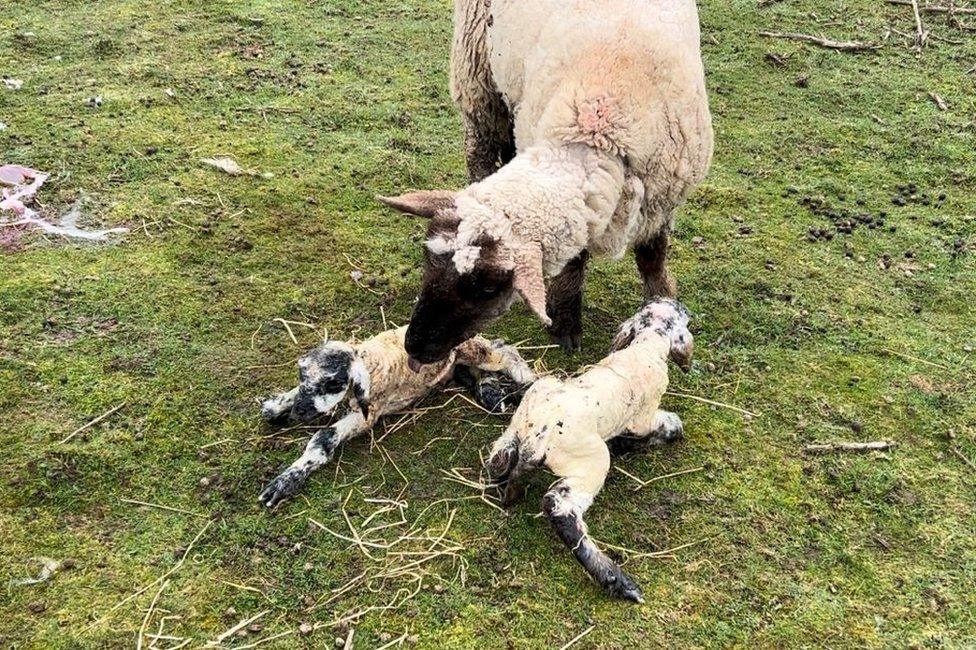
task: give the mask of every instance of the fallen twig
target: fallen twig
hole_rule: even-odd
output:
[[[760,31],[759,35],[763,37],[785,39],[812,43],[825,48],[849,52],[877,50],[883,47],[879,44],[871,43],[866,43],[858,41],[835,41],[822,36],[816,36],[799,33],[785,33],[765,31]]]
[[[921,13],[938,13],[961,14],[976,14],[976,8],[964,7],[951,7],[940,5],[924,5],[917,8]],[[913,0],[886,0],[888,4],[910,7],[914,5]]]
[[[680,393],[671,391],[667,391],[666,394],[668,395],[690,399],[714,406],[724,408],[735,411],[748,416],[757,418],[761,417],[762,413],[755,413],[735,406],[685,393]]]
[[[267,614],[270,610],[264,610],[253,616],[243,620],[222,633],[215,639],[206,643],[208,647],[220,645],[224,640],[263,616]]]
[[[64,444],[71,440],[72,438],[81,433],[110,416],[127,405],[127,401],[120,404],[85,424],[72,432],[57,444]]]
[[[887,348],[883,348],[883,351],[889,354],[900,357],[904,359],[913,361],[948,371],[952,370],[947,366],[916,357],[906,354],[897,352]]]
[[[916,27],[915,43],[914,50],[920,53],[923,48],[928,37],[928,33],[923,26],[917,0],[910,0],[913,11]]]
[[[663,480],[687,474],[699,472],[705,470],[704,466],[696,467],[678,471],[646,480],[641,480],[640,485],[634,488],[635,492],[653,483]]]
[[[150,507],[177,513],[186,514],[203,518],[208,517],[208,515],[201,513],[174,507],[167,506],[160,504],[125,498],[119,498],[121,502]]]
[[[589,627],[568,642],[562,646],[559,650],[566,650],[572,646],[580,640],[589,634],[595,627],[595,625],[590,625]]]
[[[893,441],[851,442],[838,442],[812,444],[804,447],[805,453],[818,454],[849,451],[854,452],[884,451],[892,448],[897,444]]]
[[[934,92],[928,92],[929,96],[936,105],[940,111],[944,111],[948,110],[948,105],[940,95]]]
[[[968,458],[955,446],[951,446],[950,451],[966,464],[971,470],[976,471],[976,465]]]
[[[170,583],[170,580],[165,580],[161,585],[151,602],[142,622],[137,638],[137,650],[141,650],[143,646],[143,639],[153,612],[162,593]]]

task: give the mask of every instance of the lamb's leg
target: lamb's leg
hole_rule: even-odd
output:
[[[455,2],[454,33],[451,56],[451,94],[461,111],[465,132],[465,147],[470,180],[475,183],[490,175],[514,157],[515,151],[512,120],[507,105],[495,86],[490,67],[491,58],[488,51],[487,35],[490,19],[490,3],[480,0],[459,0]]]
[[[274,422],[284,419],[291,410],[299,391],[299,387],[296,387],[289,391],[267,399],[262,403],[261,412],[262,417],[267,421]]]
[[[519,480],[525,468],[521,458],[519,445],[517,436],[507,430],[493,445],[486,466],[489,477],[498,489],[502,505],[506,507],[517,501],[523,496],[524,492]]]
[[[367,424],[358,410],[349,413],[330,426],[316,432],[308,442],[302,455],[272,481],[268,485],[259,496],[259,500],[268,507],[272,507],[297,493],[302,487],[311,473],[325,464],[331,459],[337,447],[346,440],[356,437],[367,429]]]
[[[659,297],[676,297],[676,284],[667,269],[667,254],[670,234],[668,228],[662,228],[656,235],[646,241],[636,245],[634,249],[637,266],[644,283],[644,299],[648,300]]]
[[[582,303],[586,264],[590,254],[584,250],[577,257],[570,261],[556,277],[552,279],[547,290],[547,312],[552,321],[548,331],[553,340],[569,353],[577,352],[581,348],[582,326]]]
[[[583,516],[596,494],[587,489],[594,482],[592,477],[566,477],[556,483],[544,496],[542,506],[556,533],[594,580],[611,596],[640,603],[644,601],[638,585],[612,560],[602,552],[589,536]]]
[[[617,456],[653,446],[659,446],[675,442],[683,437],[683,424],[679,416],[675,413],[663,410],[656,410],[650,429],[646,432],[637,433],[628,431],[610,440],[608,444],[612,455]]]

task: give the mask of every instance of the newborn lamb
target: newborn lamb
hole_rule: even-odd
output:
[[[434,388],[445,384],[452,378],[473,391],[476,399],[489,410],[498,410],[505,397],[497,380],[491,376],[479,380],[476,376],[479,371],[501,372],[522,388],[535,380],[535,375],[516,349],[499,340],[491,342],[481,337],[473,338],[456,347],[445,361],[418,367],[410,361],[404,347],[405,326],[383,332],[361,343],[327,341],[298,360],[300,384],[292,390],[264,401],[261,414],[270,422],[288,415],[299,421],[308,421],[331,413],[345,401],[349,411],[329,426],[317,431],[308,442],[303,454],[267,486],[258,499],[269,508],[298,492],[310,474],[329,461],[340,444],[369,430],[380,417],[408,408]]]
[[[589,539],[583,516],[602,487],[610,466],[610,444],[627,443],[660,444],[680,438],[684,429],[678,415],[658,409],[668,383],[668,356],[686,370],[691,361],[694,340],[688,329],[689,313],[682,305],[670,299],[657,299],[647,304],[620,327],[609,356],[580,375],[565,381],[552,377],[541,378],[528,390],[505,433],[494,444],[487,464],[488,472],[503,492],[503,502],[509,504],[521,494],[517,481],[522,473],[543,465],[559,478],[543,498],[542,507],[559,537],[598,584],[613,596],[643,603],[641,592],[632,579]]]

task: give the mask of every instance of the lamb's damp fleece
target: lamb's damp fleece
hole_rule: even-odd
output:
[[[543,509],[557,533],[594,580],[614,596],[639,602],[643,599],[637,584],[589,538],[583,516],[604,484],[610,465],[610,444],[631,443],[658,444],[675,440],[683,434],[682,424],[678,415],[658,409],[668,383],[668,357],[686,368],[690,363],[694,339],[688,329],[689,314],[684,307],[670,299],[658,299],[648,304],[622,325],[614,342],[614,352],[575,378],[564,380],[544,376],[527,391],[506,432],[494,443],[488,463],[489,473],[503,491],[503,502],[509,503],[520,495],[519,477],[530,470],[544,465],[559,479],[543,497]]]
[[[383,416],[406,409],[433,390],[454,380],[473,391],[476,399],[488,410],[504,410],[506,399],[518,400],[520,389],[536,380],[535,374],[515,348],[500,340],[490,341],[482,337],[471,338],[455,348],[447,360],[412,369],[404,345],[406,326],[385,331],[363,342],[327,341],[299,359],[299,386],[267,400],[262,404],[262,416],[271,422],[287,417],[305,422],[329,415],[341,408],[347,410],[336,421],[316,432],[308,442],[303,454],[267,486],[259,500],[270,507],[297,492],[312,472],[328,462],[340,444],[367,431]],[[494,373],[500,373],[511,379],[519,388],[507,395]]]

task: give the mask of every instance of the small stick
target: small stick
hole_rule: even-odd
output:
[[[683,393],[679,393],[671,391],[667,391],[666,394],[668,395],[690,399],[711,405],[728,409],[753,417],[757,418],[761,417],[762,413],[755,413],[732,405],[703,398],[691,394]]]
[[[856,442],[842,442],[812,444],[804,447],[805,453],[820,454],[843,451],[861,452],[878,451],[884,451],[892,448],[897,444],[891,441]]]
[[[628,477],[635,481],[638,485],[638,489],[645,485],[644,481],[633,475],[617,465],[612,466],[618,471]]]
[[[206,444],[199,447],[200,450],[206,449],[215,446],[227,443],[227,442],[231,442],[235,439],[229,438],[223,439]]]
[[[221,644],[224,640],[253,622],[267,614],[271,610],[264,610],[251,617],[241,621],[221,634],[214,640],[207,643],[206,646],[216,646]]]
[[[920,53],[924,46],[928,36],[928,32],[926,32],[923,26],[917,0],[910,0],[913,11],[916,26],[915,49]]]
[[[350,626],[345,642],[343,650],[352,650],[353,646],[354,628]]]
[[[704,466],[698,466],[700,467],[691,468],[652,478],[645,481],[641,481],[641,485],[633,489],[635,492],[643,488],[652,483],[682,475],[698,472],[705,470]]]
[[[595,627],[595,625],[590,625],[589,627],[568,642],[562,646],[559,650],[566,650],[572,646],[580,640],[589,634]]]
[[[938,13],[961,14],[976,14],[976,8],[964,7],[952,7],[937,5],[927,5],[918,8],[923,13]],[[906,6],[913,6],[912,0],[886,0],[888,4]]]
[[[976,471],[976,465],[963,454],[959,449],[954,446],[950,447],[950,451],[966,464],[971,470]]]
[[[203,518],[209,517],[208,515],[192,511],[174,507],[167,506],[160,504],[125,498],[120,498],[120,502],[128,503],[155,508],[172,512],[186,514]]]
[[[936,105],[940,111],[944,111],[948,110],[948,105],[940,95],[934,92],[928,92],[929,96]]]
[[[107,418],[127,405],[127,401],[116,406],[82,426],[72,432],[57,444],[64,444],[71,440],[72,438]]]
[[[377,648],[376,650],[384,650],[402,642],[407,638],[408,634],[406,631],[401,636]]]
[[[883,347],[883,351],[889,354],[920,363],[941,369],[948,371],[952,370],[949,367],[923,359],[902,353],[897,352]]]
[[[143,641],[149,621],[157,603],[162,593],[170,583],[170,580],[165,580],[156,593],[146,613],[139,631],[137,639],[137,650],[142,650]]]
[[[871,43],[866,43],[858,41],[834,41],[821,36],[820,37],[801,33],[785,33],[764,31],[760,31],[759,35],[763,37],[774,38],[807,42],[812,43],[830,49],[849,52],[873,50],[880,49],[882,45]]]

